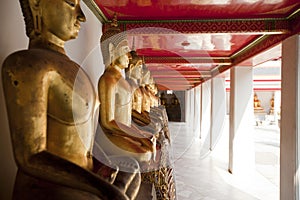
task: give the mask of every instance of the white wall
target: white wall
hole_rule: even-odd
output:
[[[66,46],[67,55],[72,59],[83,66],[90,76],[94,84],[105,69],[102,63],[102,57],[100,53],[99,42],[101,34],[101,29],[102,25],[83,3],[80,3],[88,21],[82,24],[82,29],[79,35],[78,39],[68,42]],[[0,9],[1,24],[0,41],[0,67],[5,59],[11,53],[21,49],[26,49],[28,44],[28,39],[25,33],[25,27],[19,1],[2,0],[2,5]],[[6,113],[5,104],[3,95],[2,76],[0,76],[0,122],[1,126],[0,143],[0,156],[1,160],[0,171],[1,182],[0,187],[0,200],[6,200],[11,199],[11,195],[16,171],[16,166],[14,162],[13,157]]]

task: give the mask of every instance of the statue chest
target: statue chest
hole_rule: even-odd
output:
[[[76,67],[71,67],[68,69],[61,69],[54,71],[49,85],[48,94],[48,115],[53,118],[63,123],[71,124],[80,124],[84,123],[88,121],[92,115],[94,107],[95,99],[95,94],[94,89],[87,75],[80,68]]]
[[[132,90],[130,86],[126,80],[124,79],[120,79],[117,83],[116,89],[115,100],[115,107],[116,105],[115,114],[115,119],[118,121],[123,123],[124,124],[129,126],[131,124],[131,120],[132,100]]]
[[[132,105],[133,109],[134,110],[135,110],[140,113],[141,113],[142,109],[142,103],[143,95],[140,89],[138,88],[134,91],[133,100],[133,107]]]

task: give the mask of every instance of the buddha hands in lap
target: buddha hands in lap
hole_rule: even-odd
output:
[[[86,20],[80,6],[79,0],[20,0],[26,26],[26,33],[29,38],[29,49],[16,52],[7,57],[2,67],[2,77],[10,130],[15,159],[18,169],[13,197],[15,199],[123,199],[128,199],[124,191],[111,184],[96,173],[92,153],[92,145],[94,141],[94,118],[96,97],[94,88],[89,78],[83,70],[65,54],[64,47],[65,42],[77,37],[80,27],[80,23]]]
[[[104,32],[101,38],[101,47],[104,63],[106,68],[98,83],[98,87],[100,98],[100,124],[104,133],[103,137],[108,139],[106,142],[100,138],[101,145],[104,146],[104,151],[108,152],[109,155],[125,155],[132,156],[139,161],[149,161],[153,156],[156,140],[151,133],[139,129],[131,123],[132,98],[133,92],[130,84],[126,81],[122,75],[123,70],[128,67],[130,57],[128,43],[126,36],[118,27],[116,20],[114,20],[109,29]]]

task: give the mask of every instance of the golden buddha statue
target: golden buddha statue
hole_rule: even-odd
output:
[[[271,99],[270,102],[270,108],[269,113],[270,115],[274,115],[274,94],[273,94]]]
[[[142,57],[137,55],[136,51],[132,50],[130,53],[131,57],[128,68],[125,69],[126,73],[126,79],[133,89],[132,110],[132,123],[136,125],[139,129],[151,132],[158,140],[156,149],[158,150],[154,161],[150,163],[149,168],[150,170],[142,173],[142,182],[140,191],[137,197],[138,200],[152,199],[152,187],[154,187],[156,199],[172,199],[171,196],[174,197],[174,193],[175,187],[173,178],[172,169],[166,167],[167,163],[167,158],[169,153],[164,141],[164,137],[160,137],[164,134],[162,130],[163,120],[159,112],[153,111],[154,109],[158,108],[158,101],[155,95],[158,89],[154,86],[154,81],[149,70],[146,67]],[[153,92],[149,90],[153,86]]]
[[[143,69],[143,75],[141,80],[140,87],[143,93],[142,110],[142,112],[147,113],[144,115],[149,115],[151,107],[151,98],[149,93],[146,89],[146,86],[149,82],[151,75],[150,71],[145,67]]]
[[[131,123],[132,115],[132,105],[133,91],[130,85],[121,74],[123,70],[128,67],[130,57],[128,43],[125,33],[121,32],[118,26],[116,19],[114,19],[110,27],[103,34],[101,38],[101,47],[104,63],[106,68],[98,83],[98,87],[100,98],[100,115],[99,120],[102,130],[101,145],[106,152],[110,155],[125,155],[133,157],[140,162],[151,160],[155,151],[156,141],[152,133],[145,131],[139,129]]]
[[[152,123],[154,123],[158,132],[162,130],[163,126],[163,119],[161,115],[161,114],[156,112],[156,105],[158,105],[157,98],[153,97],[156,95],[151,91],[150,86],[150,85],[155,84],[150,72],[146,66],[144,64],[143,73],[143,77],[140,85],[142,85],[140,87],[143,93],[143,100],[142,113],[149,118]]]
[[[133,122],[139,129],[150,132],[154,134],[158,132],[155,126],[151,121],[149,114],[144,114],[146,113],[142,112],[145,107],[142,106],[145,104],[144,97],[143,88],[141,87],[139,82],[142,78],[142,72],[143,64],[142,57],[138,56],[136,52],[135,51],[131,51],[130,53],[131,57],[130,62],[128,68],[126,68],[126,79],[130,85],[133,91],[132,106],[132,120]],[[149,98],[146,100],[150,100]],[[150,106],[149,109],[147,110],[150,110]]]
[[[152,122],[156,124],[158,130],[165,134],[163,134],[164,138],[167,138],[170,143],[170,137],[168,125],[168,119],[165,107],[159,104],[159,99],[157,95],[158,90],[153,78],[151,75],[150,71],[147,69],[145,69],[144,76],[142,84],[143,89],[143,93],[146,97],[149,102],[145,108],[144,112],[146,116],[147,115],[148,115]]]
[[[145,64],[143,66],[143,72],[142,78],[140,84],[140,88],[143,94],[142,109],[142,113],[146,116],[151,119],[150,113],[151,109],[155,103],[153,103],[153,99],[151,95],[151,92],[148,87],[151,82],[152,78],[151,73],[148,68],[147,68]]]
[[[157,97],[158,90],[153,78],[152,76],[150,79],[150,80],[149,84],[146,87],[148,91],[149,89],[150,93],[149,92],[151,99],[151,107],[154,108],[158,107],[159,105],[160,100],[158,96]]]
[[[139,87],[139,82],[141,78],[142,72],[142,58],[136,54],[136,53],[133,49],[130,53],[131,58],[129,64],[129,66],[125,69],[126,75],[126,79],[130,85],[132,89],[133,93],[132,104],[132,118],[135,119],[136,117],[137,116],[141,114],[142,108],[142,100],[143,96],[142,92]]]
[[[65,199],[94,199],[128,199],[135,195],[132,187],[120,188],[116,186],[130,185],[132,180],[136,178],[136,173],[126,180],[116,174],[119,170],[101,166],[92,154],[94,139],[94,123],[96,107],[96,94],[90,79],[77,63],[73,62],[66,54],[64,48],[65,41],[77,38],[80,27],[80,23],[86,20],[80,6],[80,0],[20,0],[26,27],[26,33],[29,38],[29,49],[16,52],[7,57],[3,64],[2,77],[10,130],[15,160],[18,167],[14,191],[13,199]]]
[[[261,103],[259,99],[258,98],[257,94],[255,92],[254,97],[254,111],[257,112],[262,112],[265,110],[261,107]]]
[[[170,148],[170,136],[168,126],[168,120],[164,106],[159,106],[159,102],[157,96],[156,96],[158,91],[156,85],[152,76],[149,70],[148,70],[144,64],[143,73],[143,77],[141,82],[141,86],[143,90],[144,99],[146,96],[147,103],[145,107],[143,107],[145,115],[148,115],[150,119],[152,124],[155,124],[156,129],[157,133],[157,142],[159,145],[159,150],[157,162],[157,169],[154,175],[154,181],[153,181],[156,193],[156,199],[176,199],[175,186],[173,170],[171,165]]]

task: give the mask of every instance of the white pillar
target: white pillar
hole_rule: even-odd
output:
[[[298,182],[299,178],[299,147],[299,127],[300,121],[299,116],[300,110],[299,106],[300,90],[300,60],[299,62],[300,54],[300,39],[298,35],[295,35],[284,41],[282,45],[282,76],[281,99],[281,126],[280,149],[280,199],[285,200],[285,199],[294,200],[299,199],[299,186]]]
[[[190,95],[190,102],[189,100],[190,106],[189,117],[190,121],[188,122],[190,122],[190,126],[194,132],[194,111],[195,113],[194,104],[194,89],[190,89],[189,91]]]
[[[200,124],[201,130],[201,144],[202,142],[201,156],[203,156],[207,154],[210,150],[210,135],[211,111],[211,80],[208,80],[202,84],[201,91],[201,126]]]
[[[203,100],[203,95],[202,97],[203,91],[203,84],[201,84],[200,87],[200,122],[199,120],[200,124],[199,137],[200,140],[202,137],[202,127],[203,113],[203,102],[202,104]]]
[[[186,125],[191,128],[193,125],[193,114],[191,113],[195,112],[193,110],[193,90],[191,89],[192,90],[187,90],[185,93],[185,98],[186,106],[185,104],[186,114],[185,112]]]
[[[200,99],[201,92],[201,88],[202,87],[198,86],[194,88],[194,129],[196,138],[200,138],[200,113],[201,97]]]
[[[225,122],[226,112],[226,95],[225,82],[225,78],[223,77],[216,77],[212,79],[211,84],[211,111],[210,138],[210,150],[214,150],[213,149],[217,143],[223,131],[224,126]]]
[[[230,100],[229,133],[229,172],[242,175],[248,175],[245,173],[249,173],[254,171],[255,164],[254,153],[254,142],[252,137],[254,128],[253,127],[254,114],[253,111],[253,71],[252,67],[233,67],[230,72]]]

